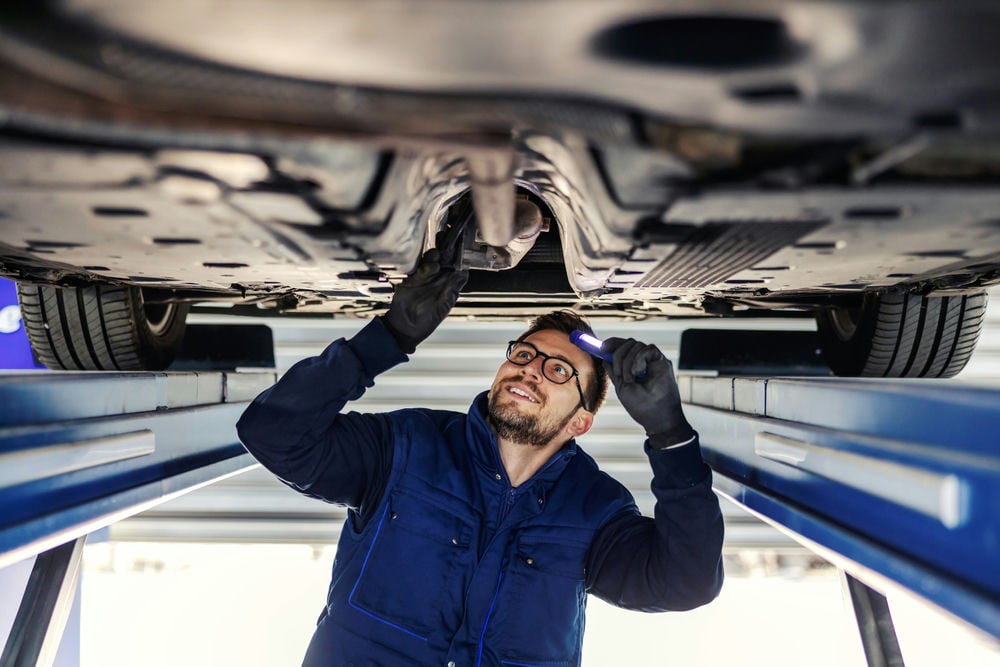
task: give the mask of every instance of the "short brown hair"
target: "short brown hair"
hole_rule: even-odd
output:
[[[590,325],[582,316],[571,310],[560,310],[538,316],[531,321],[528,329],[517,338],[518,342],[525,340],[529,336],[542,330],[554,330],[569,334],[575,330],[580,330],[593,336],[594,332]],[[609,383],[608,375],[600,358],[589,355],[592,363],[594,382],[590,383],[584,387],[584,394],[587,404],[585,408],[595,414],[604,402],[608,393]]]

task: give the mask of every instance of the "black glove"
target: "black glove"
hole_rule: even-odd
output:
[[[613,338],[604,340],[603,349],[613,354],[613,362],[603,362],[610,376],[620,402],[632,418],[645,429],[648,436],[666,433],[682,427],[690,428],[682,412],[679,391],[671,363],[656,346],[631,339]]]
[[[406,353],[413,354],[417,345],[427,338],[447,316],[458,299],[459,293],[468,279],[468,271],[458,271],[441,265],[439,250],[431,249],[424,254],[415,272],[396,287],[388,312],[383,317],[384,323]]]

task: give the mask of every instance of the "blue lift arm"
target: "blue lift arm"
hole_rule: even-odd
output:
[[[0,532],[0,568],[68,542],[183,493],[257,465],[238,440],[234,425],[247,402],[276,380],[273,372],[247,373],[195,372],[183,373],[0,373]]]
[[[1000,391],[960,384],[953,381],[714,377],[691,375],[679,377],[686,414],[701,436],[705,457],[716,473],[716,489],[843,568],[855,578],[878,590],[888,581],[905,588],[1000,639]]]

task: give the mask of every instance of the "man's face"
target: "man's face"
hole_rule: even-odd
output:
[[[539,355],[527,365],[521,367],[507,360],[499,369],[489,394],[488,419],[498,436],[523,445],[544,446],[558,436],[582,408],[575,378],[559,385],[549,380],[542,373],[543,356]],[[593,381],[590,357],[570,342],[567,334],[554,330],[542,330],[527,337],[524,341],[532,344],[540,353],[566,361],[580,373],[579,381],[584,389]]]

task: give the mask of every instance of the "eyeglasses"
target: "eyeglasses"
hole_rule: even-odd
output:
[[[540,356],[543,360],[541,367],[542,375],[552,383],[562,385],[575,378],[580,398],[580,404],[584,409],[588,409],[586,403],[579,378],[580,374],[571,364],[563,359],[542,353],[533,344],[522,341],[509,341],[506,355],[509,362],[519,366],[526,366]]]

